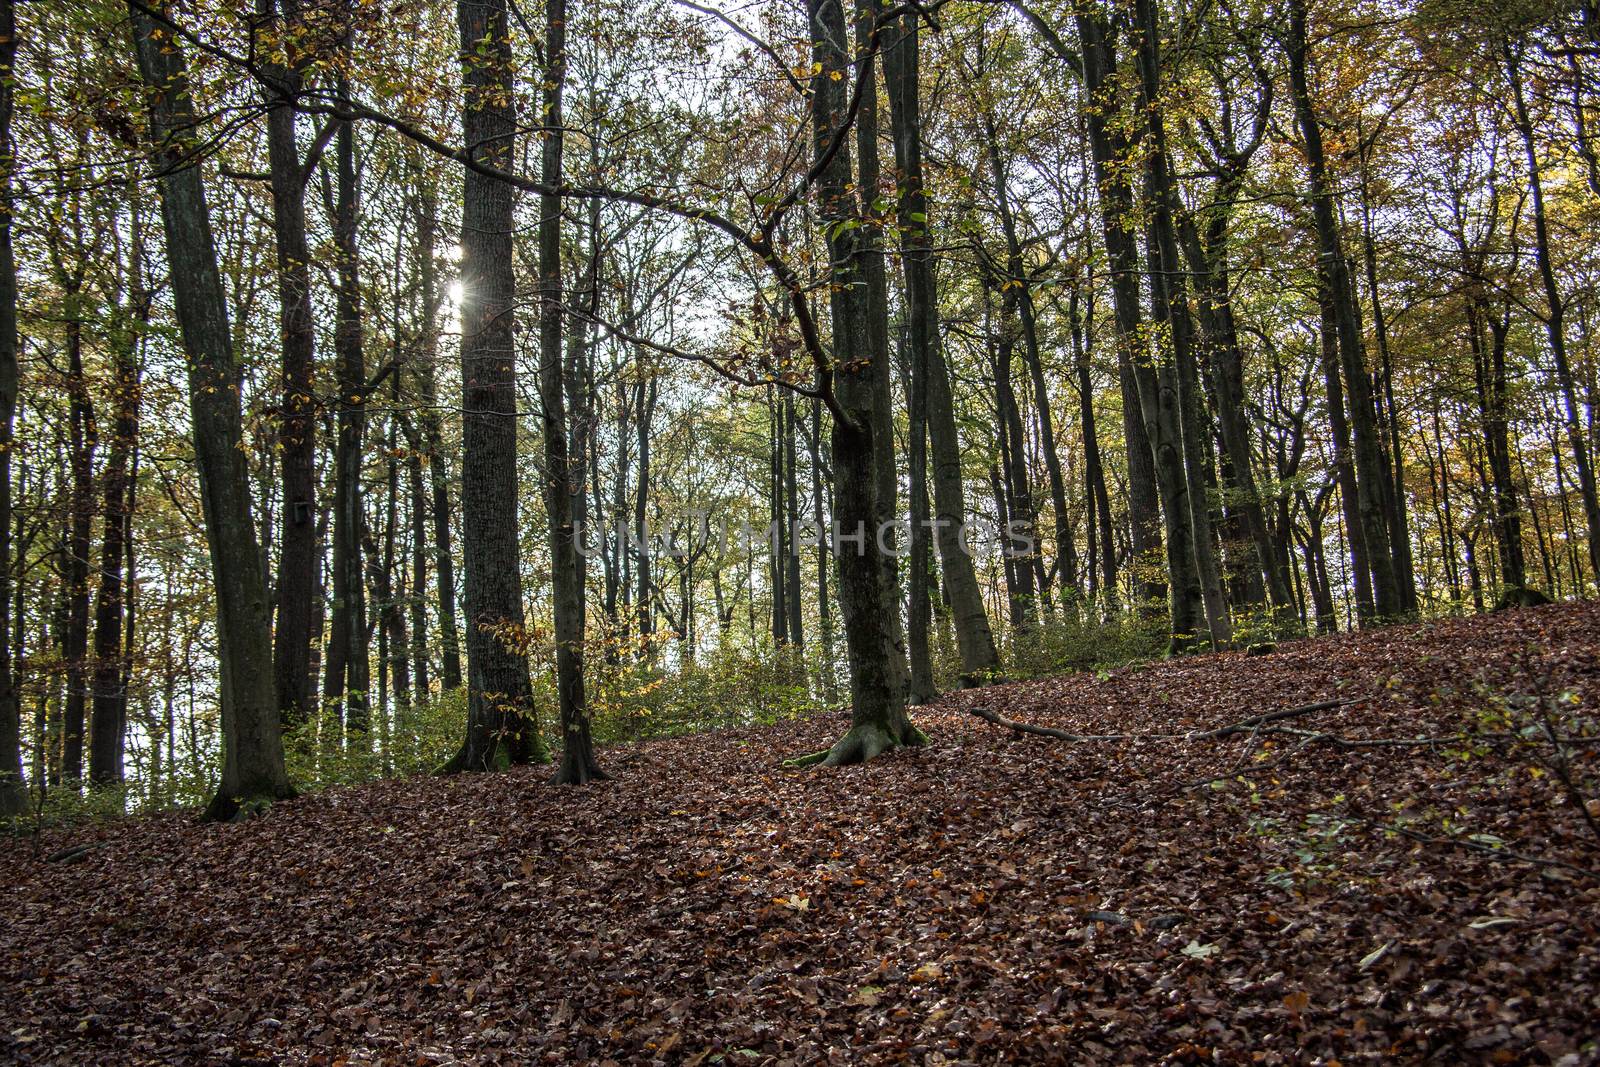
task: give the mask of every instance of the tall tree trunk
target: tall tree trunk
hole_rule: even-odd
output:
[[[20,815],[27,810],[28,800],[21,759],[21,707],[14,669],[13,633],[20,637],[25,618],[19,609],[13,618],[12,462],[15,416],[19,387],[16,266],[13,247],[11,202],[15,164],[12,136],[15,85],[13,75],[16,46],[15,0],[0,0],[0,200],[6,210],[0,211],[0,817]],[[43,748],[44,737],[39,737],[37,747]]]
[[[1154,207],[1147,221],[1149,271],[1153,319],[1167,326],[1175,384],[1176,424],[1190,545],[1212,646],[1226,648],[1232,641],[1231,620],[1221,584],[1209,506],[1206,475],[1211,435],[1200,391],[1192,322],[1182,264],[1179,258],[1174,214],[1177,209],[1161,97],[1161,65],[1157,0],[1136,0],[1138,57],[1150,145],[1145,159],[1148,196]],[[1164,382],[1157,396],[1165,403],[1168,394]],[[1179,572],[1173,569],[1173,584],[1177,587]],[[1169,535],[1174,528],[1169,517]],[[1185,632],[1175,625],[1174,633]]]
[[[649,495],[652,489],[651,450],[651,430],[657,395],[657,383],[653,376],[648,382],[640,381],[635,388],[638,465],[637,488],[633,518],[635,534],[634,541],[637,588],[636,604],[640,637],[654,633],[655,618],[651,548],[648,524]]]
[[[150,296],[144,288],[140,271],[142,252],[141,222],[135,205],[131,226],[126,307],[118,310],[126,319],[115,341],[112,390],[113,425],[108,460],[102,476],[103,526],[100,578],[95,605],[94,661],[89,761],[91,782],[102,785],[120,783],[124,777],[123,761],[127,722],[127,682],[129,662],[124,645],[124,623],[130,603],[124,571],[131,550],[133,459],[138,443],[141,382],[138,363],[139,333],[147,316]]]
[[[1024,262],[1021,238],[1012,205],[1005,162],[1001,156],[994,116],[986,111],[982,116],[988,157],[1006,251],[1004,284],[1016,293],[1023,357],[1030,376],[1038,431],[1039,446],[1044,458],[1052,506],[1056,557],[1054,571],[1064,600],[1069,602],[1077,595],[1073,585],[1075,568],[1067,560],[1073,544],[1063,471],[1056,442],[1048,385],[1041,358],[1036,308],[1029,276]]]
[[[1005,288],[1002,294],[997,336],[990,352],[994,371],[996,413],[999,431],[1001,491],[996,504],[1005,515],[996,515],[1000,525],[998,537],[1004,552],[1011,582],[1009,607],[1013,629],[1020,635],[1032,630],[1038,621],[1038,592],[1035,586],[1031,555],[1037,550],[1036,522],[1025,457],[1025,435],[1012,381],[1013,358],[1019,331],[1016,326],[1018,297],[1016,287],[1000,282]]]
[[[416,704],[420,705],[429,700],[431,691],[431,668],[429,652],[425,581],[428,574],[426,496],[422,469],[420,435],[408,424],[406,468],[410,549],[410,571],[407,600],[409,614],[413,684]]]
[[[461,371],[463,411],[461,478],[467,666],[468,719],[462,747],[443,770],[480,772],[508,763],[542,762],[546,758],[533,704],[525,646],[517,492],[517,396],[513,321],[516,300],[513,257],[514,199],[511,185],[469,168],[464,175],[462,241]],[[459,0],[458,17],[464,84],[463,134],[477,161],[505,171],[514,167],[516,118],[506,0]],[[559,324],[551,369],[560,387]]]
[[[1526,567],[1517,492],[1512,472],[1509,430],[1509,387],[1506,353],[1510,325],[1509,302],[1505,316],[1493,315],[1488,307],[1480,303],[1468,306],[1469,344],[1474,354],[1475,372],[1487,462],[1492,486],[1491,511],[1504,581],[1509,586],[1519,588],[1526,586]],[[1486,346],[1484,334],[1486,326],[1490,336]]]
[[[786,569],[788,640],[797,649],[803,649],[804,641],[801,590],[801,563],[799,546],[795,536],[796,525],[800,522],[797,470],[797,438],[798,432],[794,394],[786,389],[782,401],[785,479],[784,489],[786,498],[788,549],[784,557]]]
[[[786,534],[786,496],[783,489],[785,482],[781,408],[770,384],[767,390],[768,469],[769,535],[768,576],[771,595],[770,612],[770,632],[775,646],[780,647],[788,642],[788,614],[786,588],[788,573],[784,558],[788,541]]]
[[[856,160],[860,231],[857,242],[860,279],[864,281],[866,353],[870,353],[874,399],[871,409],[875,424],[872,437],[876,489],[887,528],[874,527],[871,533],[889,543],[897,536],[899,482],[895,446],[891,360],[889,352],[889,301],[880,206],[882,177],[880,164],[876,57],[870,43],[881,8],[881,0],[856,0],[854,25],[857,62],[868,69],[845,73],[863,77],[870,91],[862,93],[855,119]],[[903,703],[910,682],[897,551],[882,551],[876,554],[885,588],[885,617],[890,643],[890,666]]]
[[[365,522],[361,485],[362,453],[365,429],[366,379],[359,270],[359,212],[353,125],[341,121],[336,136],[337,176],[333,224],[338,256],[334,342],[337,357],[339,397],[335,467],[331,622],[333,634],[326,668],[324,697],[338,709],[347,731],[365,732],[369,718],[370,669],[366,643],[368,629],[361,545]],[[343,98],[346,86],[341,78],[338,92]]]
[[[267,140],[277,272],[283,401],[278,426],[282,492],[274,640],[274,678],[280,711],[286,724],[305,722],[315,709],[311,664],[313,603],[317,595],[316,455],[315,347],[305,195],[305,176],[296,139],[296,112],[288,101],[276,101],[267,114]],[[268,70],[292,93],[303,82],[299,70],[273,65]],[[298,0],[283,0],[281,32],[292,33],[298,18]],[[273,0],[257,0],[257,13],[264,25],[279,17]]]
[[[1318,276],[1332,307],[1339,359],[1345,380],[1353,440],[1359,521],[1372,581],[1374,618],[1380,621],[1397,619],[1404,611],[1394,568],[1381,486],[1388,478],[1377,433],[1370,378],[1365,367],[1358,311],[1339,232],[1333,188],[1327,170],[1320,122],[1311,98],[1305,0],[1290,0],[1287,48],[1292,94],[1308,170],[1310,195],[1319,245]]]
[[[1561,292],[1552,257],[1542,178],[1533,127],[1526,101],[1520,57],[1515,46],[1508,40],[1505,44],[1503,54],[1513,93],[1514,115],[1523,146],[1532,201],[1535,236],[1535,253],[1547,309],[1543,318],[1563,406],[1562,412],[1586,520],[1586,540],[1591,571],[1596,582],[1600,584],[1600,499],[1587,441],[1584,422],[1580,415],[1573,372],[1568,358],[1565,334],[1566,301]]]
[[[440,302],[435,253],[436,231],[436,192],[430,178],[423,181],[416,207],[417,240],[424,315],[421,360],[416,370],[421,406],[419,421],[426,454],[431,498],[432,537],[435,583],[435,608],[438,616],[441,651],[441,684],[447,692],[462,688],[462,678],[451,528],[450,481],[445,461],[435,373],[438,356],[438,310]]]
[[[890,614],[898,615],[898,604],[891,600],[877,535],[893,503],[882,496],[881,452],[873,440],[882,420],[874,410],[881,396],[874,364],[889,357],[886,351],[872,347],[871,306],[862,272],[871,254],[861,243],[860,204],[852,189],[849,145],[837,142],[846,121],[850,42],[840,0],[807,0],[814,64],[811,104],[814,159],[821,165],[817,185],[819,219],[828,235],[835,397],[844,416],[833,419],[831,448],[840,596],[851,672],[852,714],[850,730],[828,750],[794,762],[836,765],[869,761],[888,749],[924,743],[925,737],[913,726],[905,708],[903,643],[898,646]]]
[[[948,369],[940,341],[937,316],[938,298],[928,200],[924,186],[919,85],[919,15],[912,11],[898,17],[886,34],[883,58],[899,189],[897,216],[904,270],[908,357],[913,367],[925,367],[926,410],[934,514],[930,522],[951,606],[963,678],[969,684],[976,684],[999,670],[999,658],[971,554],[966,549],[963,536],[966,513],[961,458]]]
[[[1334,468],[1351,559],[1352,585],[1359,619],[1371,619],[1374,614],[1374,603],[1364,528],[1361,522],[1355,468],[1351,458],[1350,434],[1337,355],[1337,331],[1334,308],[1327,287],[1319,281],[1319,301],[1321,308],[1321,325],[1319,337],[1320,361],[1325,384],[1327,412],[1332,442]]]
[[[543,473],[544,498],[548,519],[554,604],[557,680],[563,753],[553,780],[562,784],[580,784],[606,777],[595,762],[583,676],[584,606],[584,558],[578,550],[572,506],[574,483],[581,489],[583,478],[583,457],[570,457],[562,365],[561,195],[557,191],[563,172],[562,100],[566,70],[566,0],[547,0],[541,180],[548,190],[540,195],[538,236],[540,380],[545,469]]]
[[[1375,340],[1379,351],[1381,390],[1378,395],[1379,407],[1385,414],[1390,478],[1386,480],[1387,515],[1395,576],[1401,611],[1408,616],[1415,616],[1419,609],[1405,485],[1405,463],[1399,416],[1393,385],[1393,363],[1388,333],[1388,325],[1378,281],[1377,249],[1373,226],[1373,211],[1368,173],[1368,149],[1362,148],[1360,193],[1361,201],[1363,256],[1370,299]]]
[[[1090,542],[1088,566],[1093,587],[1097,567],[1100,586],[1105,596],[1114,601],[1116,594],[1116,552],[1108,490],[1098,437],[1093,400],[1094,395],[1087,328],[1080,310],[1078,290],[1075,286],[1069,293],[1069,311],[1080,405],[1080,417],[1085,459],[1085,495],[1090,504]]]
[[[913,345],[903,345],[901,352],[908,405],[908,434],[907,438],[909,514],[907,644],[909,671],[908,703],[918,705],[930,702],[938,695],[933,673],[930,641],[932,617],[930,588],[934,580],[927,524],[930,514],[927,486],[927,364]]]
[[[817,605],[820,642],[823,697],[830,704],[837,699],[834,628],[832,609],[834,601],[829,592],[830,552],[827,530],[823,463],[821,446],[822,434],[822,403],[813,398],[807,443],[812,474],[812,502],[813,520],[819,533],[817,551]]]
[[[1221,438],[1228,462],[1224,466],[1255,557],[1247,563],[1260,578],[1279,628],[1289,625],[1293,604],[1288,569],[1267,524],[1265,503],[1254,475],[1250,423],[1246,413],[1243,378],[1243,352],[1233,311],[1231,278],[1228,262],[1228,203],[1234,194],[1235,183],[1231,175],[1223,179],[1224,203],[1218,206],[1203,235],[1188,217],[1181,224],[1190,269],[1194,272],[1197,316],[1202,342],[1207,350]]]
[[[1153,370],[1138,354],[1142,318],[1138,256],[1133,237],[1133,192],[1128,157],[1131,147],[1120,120],[1123,109],[1117,99],[1118,68],[1115,40],[1103,9],[1084,4],[1075,15],[1081,41],[1084,84],[1083,104],[1099,196],[1102,235],[1110,266],[1128,466],[1134,595],[1141,607],[1169,599],[1168,585],[1159,578],[1155,557],[1162,545],[1158,530],[1165,498],[1159,489],[1158,441],[1152,438],[1156,428],[1144,412],[1144,397],[1155,399],[1156,383]],[[1190,634],[1196,630],[1201,615],[1198,583],[1186,572],[1170,591],[1172,633]],[[1176,553],[1169,543],[1168,561],[1189,553],[1186,543]]]
[[[223,762],[220,784],[206,811],[209,818],[225,819],[294,793],[285,770],[273,673],[267,595],[253,521],[238,388],[240,382],[200,166],[196,157],[196,119],[188,89],[186,64],[180,43],[139,4],[129,3],[133,41],[148,96],[150,153],[161,198],[168,262],[185,265],[171,277],[178,323],[187,357],[190,408],[205,527],[216,594]]]

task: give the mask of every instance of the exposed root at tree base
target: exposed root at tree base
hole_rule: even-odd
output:
[[[291,787],[281,795],[263,793],[240,796],[225,795],[220,792],[213,796],[202,815],[203,821],[218,822],[242,822],[264,816],[277,801],[292,799],[297,796],[296,791]]]
[[[588,760],[578,759],[570,760],[563,758],[551,780],[554,785],[583,785],[591,782],[608,780],[610,776],[600,769],[592,759]]]
[[[791,769],[802,769],[818,765],[833,767],[866,763],[887,751],[899,748],[920,747],[928,744],[928,737],[906,719],[893,728],[875,724],[856,725],[828,749],[785,761],[783,765]]]

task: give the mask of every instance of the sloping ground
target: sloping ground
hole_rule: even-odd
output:
[[[1587,714],[1600,705],[1600,606],[1587,603],[1284,645],[1272,656],[1223,655],[961,694],[918,716],[936,744],[858,769],[787,772],[780,759],[824,746],[844,728],[837,715],[766,729],[692,737],[603,753],[617,780],[577,791],[545,784],[546,771],[383,783],[285,803],[257,822],[216,828],[176,817],[120,825],[76,864],[41,860],[82,836],[7,844],[0,968],[0,1060],[53,1063],[1088,1062],[1599,1062],[1600,981],[1600,852],[1578,808],[1524,750],[1509,745],[1348,747],[1264,729],[1204,740],[1178,737],[1080,743],[1013,735],[964,713],[975,702],[1014,719],[1085,733],[1181,734],[1336,696],[1369,700],[1278,724],[1353,739],[1447,736],[1481,726],[1479,680],[1505,692],[1528,691],[1526,646]]]

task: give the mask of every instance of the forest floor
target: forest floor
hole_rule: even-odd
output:
[[[823,747],[845,728],[840,715],[604,750],[614,780],[578,790],[547,785],[548,769],[376,783],[286,802],[252,823],[214,827],[177,815],[0,842],[6,898],[0,944],[0,1062],[76,1064],[1134,1062],[1600,1063],[1600,842],[1582,812],[1599,772],[1593,746],[1579,745],[1569,769],[1586,793],[1567,792],[1553,745],[1519,739],[1542,724],[1537,707],[1493,698],[1541,693],[1560,730],[1591,730],[1600,700],[1600,605],[1589,602],[1297,642],[1260,657],[1223,654],[956,694],[916,714],[934,744],[852,769],[785,771],[781,759]],[[1080,742],[1014,734],[968,714],[969,706],[1076,733],[1144,736]],[[1270,711],[1338,698],[1356,702],[1210,738],[1190,736]],[[97,845],[70,863],[46,857],[87,841]],[[1349,742],[1422,738],[1436,743],[1349,746]]]

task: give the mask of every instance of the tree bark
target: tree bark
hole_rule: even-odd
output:
[[[365,732],[369,722],[370,662],[367,653],[367,609],[361,547],[365,521],[361,489],[362,453],[365,430],[366,379],[359,270],[359,210],[352,123],[343,120],[336,133],[337,190],[332,220],[338,259],[334,340],[339,392],[335,462],[331,622],[332,634],[325,670],[324,696],[349,732]],[[343,98],[346,86],[341,78],[338,91]]]
[[[468,706],[467,737],[445,771],[486,771],[508,763],[543,762],[545,756],[533,705],[526,652],[517,499],[517,406],[513,325],[515,296],[513,257],[514,195],[510,184],[468,168],[464,176],[462,237],[461,376],[463,397],[461,482]],[[513,167],[516,121],[506,0],[459,0],[458,17],[464,85],[464,136],[476,159],[499,170]],[[559,325],[552,371],[560,388]]]
[[[928,200],[923,175],[919,79],[919,16],[915,12],[899,16],[885,36],[883,59],[899,190],[897,217],[904,272],[908,355],[913,367],[923,367],[933,504],[933,537],[950,602],[963,677],[968,684],[977,684],[998,672],[999,658],[972,557],[963,539],[966,510],[959,439],[954,414],[949,371],[940,342],[937,315],[938,297]]]
[[[205,528],[216,594],[223,760],[220,785],[206,811],[209,818],[225,820],[294,794],[285,770],[273,673],[267,597],[253,521],[239,397],[239,371],[233,353],[228,316],[195,141],[196,124],[182,47],[139,4],[129,3],[133,42],[148,95],[150,156],[157,174],[169,262],[185,265],[171,277],[178,323],[188,361],[188,390]]]
[[[851,164],[848,143],[833,144],[847,119],[846,90],[850,44],[840,0],[807,0],[814,60],[811,105],[814,158],[822,164],[817,182],[818,214],[828,240],[835,397],[845,417],[833,419],[831,445],[840,599],[851,671],[852,713],[850,730],[828,750],[794,761],[795,765],[863,763],[890,749],[925,743],[925,737],[913,726],[905,708],[904,662],[889,617],[899,606],[889,600],[877,534],[892,505],[881,496],[880,452],[873,440],[881,422],[873,410],[880,396],[873,364],[887,358],[887,352],[872,348],[871,309],[862,274],[866,257],[860,239],[860,203],[851,188]]]
[[[1549,230],[1541,173],[1532,124],[1527,105],[1519,56],[1512,42],[1506,41],[1503,54],[1513,93],[1514,115],[1523,146],[1532,201],[1535,238],[1534,250],[1547,307],[1544,323],[1563,405],[1562,412],[1586,520],[1586,541],[1591,572],[1596,581],[1600,583],[1600,496],[1577,400],[1574,377],[1568,357],[1565,334],[1566,301],[1561,292],[1551,254]]]
[[[17,42],[14,0],[0,0],[0,199],[8,209],[0,212],[0,817],[17,816],[27,811],[28,798],[21,757],[21,709],[13,658],[13,633],[19,636],[25,619],[19,610],[13,618],[14,575],[12,529],[12,463],[15,417],[19,388],[17,313],[17,279],[13,245],[11,201],[15,158],[12,147],[12,121],[14,113],[14,66]]]
[[[114,342],[112,397],[113,421],[109,453],[102,477],[103,525],[100,578],[95,605],[94,662],[89,759],[90,781],[100,785],[119,783],[124,779],[123,759],[127,722],[127,681],[129,662],[124,645],[124,624],[130,600],[126,581],[134,575],[125,569],[131,549],[133,486],[132,462],[138,443],[141,381],[138,360],[139,334],[148,315],[150,295],[144,288],[140,272],[142,249],[141,223],[136,208],[131,227],[126,306],[118,311],[127,318]]]
[[[1310,198],[1319,246],[1318,275],[1332,308],[1338,355],[1347,391],[1354,450],[1357,508],[1372,584],[1374,621],[1393,621],[1404,612],[1395,573],[1381,486],[1387,476],[1376,426],[1371,386],[1362,349],[1359,317],[1338,227],[1334,195],[1327,169],[1320,123],[1311,98],[1305,0],[1290,0],[1287,48],[1292,95],[1308,169]]]
[[[424,317],[421,361],[416,371],[420,396],[420,426],[426,457],[431,500],[430,506],[435,585],[435,608],[438,618],[441,652],[441,684],[447,692],[462,688],[462,677],[451,527],[450,482],[444,454],[435,372],[438,356],[438,334],[437,317],[440,300],[435,255],[436,231],[436,192],[431,179],[423,181],[417,201],[416,216]]]
[[[1132,147],[1120,121],[1123,109],[1118,98],[1118,65],[1115,42],[1107,16],[1098,6],[1084,5],[1075,14],[1082,47],[1085,115],[1099,197],[1102,235],[1109,262],[1118,347],[1119,381],[1123,402],[1124,437],[1127,444],[1134,594],[1141,608],[1170,599],[1170,626],[1173,633],[1193,634],[1200,616],[1198,583],[1187,576],[1169,590],[1153,557],[1162,549],[1158,526],[1163,516],[1165,497],[1159,487],[1158,442],[1153,436],[1157,428],[1144,413],[1144,397],[1154,400],[1157,386],[1153,369],[1137,355],[1142,320],[1138,255],[1132,236],[1133,195],[1127,158]],[[1176,551],[1168,544],[1168,560],[1184,556],[1187,544]]]
[[[305,176],[296,139],[296,113],[288,101],[276,101],[267,113],[267,140],[277,272],[282,380],[278,432],[281,472],[281,501],[274,643],[274,678],[280,711],[286,725],[306,721],[315,710],[311,662],[313,604],[317,594],[318,541],[316,527],[316,452],[315,347],[305,195]],[[258,0],[257,13],[264,22],[282,17],[285,33],[298,18],[298,0],[283,0],[281,17],[273,0]],[[299,88],[303,79],[298,69],[275,65],[268,68],[289,93]]]
[[[544,498],[548,519],[554,604],[557,681],[563,752],[553,780],[561,784],[581,784],[606,777],[595,761],[583,678],[584,606],[584,558],[579,552],[572,508],[574,481],[582,488],[584,457],[570,457],[562,365],[562,287],[560,233],[562,162],[563,155],[562,102],[566,68],[566,0],[547,0],[541,179],[550,191],[541,193],[538,232],[540,383],[545,469],[543,473]]]

